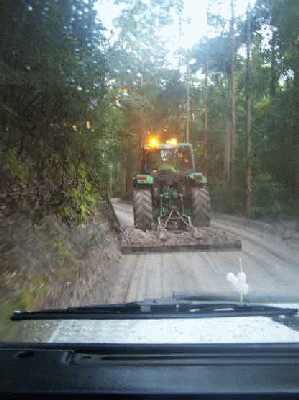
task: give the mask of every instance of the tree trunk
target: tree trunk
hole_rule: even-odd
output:
[[[225,151],[225,173],[227,182],[232,186],[232,182],[234,174],[234,166],[236,146],[236,123],[235,100],[235,59],[235,19],[234,0],[231,0],[231,9],[230,32],[230,36],[231,58],[229,76],[229,119],[228,128],[226,136]]]
[[[294,145],[293,149],[294,171],[295,178],[294,179],[294,189],[296,213],[296,230],[299,231],[299,155],[299,132],[298,127],[299,121],[298,114],[299,100],[298,102],[299,82],[299,65],[298,65],[294,75],[294,87],[293,116],[294,114],[293,121],[294,121],[293,128],[293,141]]]
[[[231,170],[230,171],[231,165],[231,151],[230,132],[230,124],[228,120],[227,122],[225,136],[225,145],[224,152],[225,150],[224,157],[224,170],[225,178],[228,184],[230,182],[230,178]]]
[[[246,60],[246,127],[247,149],[247,157],[246,180],[246,214],[249,218],[251,214],[252,200],[252,167],[251,163],[252,143],[252,137],[251,133],[252,123],[252,116],[251,83],[251,17],[250,10],[248,7],[247,16],[247,27],[246,50],[247,55]]]
[[[208,144],[209,140],[208,135],[208,63],[206,60],[205,67],[205,79],[204,83],[205,91],[205,98],[204,103],[205,101],[204,122],[204,164],[205,168],[204,172],[207,176],[208,174]]]
[[[235,98],[236,94],[235,73],[235,17],[234,4],[234,0],[231,0],[231,58],[231,114],[231,170],[231,180],[234,176],[234,167],[236,148],[236,103]]]
[[[272,28],[272,38],[270,43],[271,45],[271,73],[270,90],[270,94],[272,98],[275,97],[276,91],[277,80],[276,67],[276,51],[275,47],[276,43],[275,33]]]
[[[185,141],[188,143],[190,143],[190,131],[191,119],[190,121],[191,113],[191,108],[190,89],[190,68],[189,61],[188,59],[187,65],[186,80],[187,78],[186,85],[186,137]]]
[[[272,98],[275,97],[277,84],[277,80],[276,63],[277,65],[276,58],[276,52],[277,38],[277,34],[273,26],[273,7],[271,7],[271,11],[270,22],[272,36],[270,41],[271,53],[271,68],[270,89],[270,94]]]

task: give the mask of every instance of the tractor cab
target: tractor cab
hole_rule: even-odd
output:
[[[143,153],[142,167],[143,173],[148,174],[153,174],[161,172],[186,173],[194,172],[195,169],[194,164],[194,160],[192,148],[192,144],[185,144],[168,143],[164,144],[159,144],[155,146],[145,145]]]

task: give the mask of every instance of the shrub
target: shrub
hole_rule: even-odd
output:
[[[237,214],[241,213],[243,209],[244,199],[244,190],[243,186],[237,186],[233,189],[225,182],[220,181],[209,185],[210,197],[211,195],[212,209],[215,211]]]
[[[272,177],[269,173],[263,173],[258,175],[254,178],[253,185],[252,200],[253,204],[252,211],[252,217],[272,216],[276,216],[280,214],[287,209],[288,196],[285,187],[279,183],[274,181]]]
[[[30,177],[30,171],[28,165],[17,158],[16,152],[16,148],[12,148],[2,153],[0,156],[3,162],[3,166],[10,175],[11,177],[16,179],[18,181],[23,183],[27,183]]]
[[[62,206],[57,209],[58,213],[63,219],[65,221],[69,223],[72,222],[79,224],[85,222],[87,218],[91,215],[94,210],[97,203],[98,198],[98,194],[88,179],[86,169],[81,165],[78,170],[78,174],[76,178],[76,185],[67,189],[64,194],[64,198],[62,204]]]

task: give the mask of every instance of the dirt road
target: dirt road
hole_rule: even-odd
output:
[[[240,272],[240,258],[249,283],[249,293],[246,299],[248,301],[299,303],[299,241],[291,243],[287,240],[283,240],[280,234],[265,229],[248,221],[233,217],[218,216],[213,223],[217,227],[228,230],[238,236],[242,241],[242,251],[226,252],[205,252],[157,253],[122,256],[119,263],[107,271],[107,292],[111,292],[104,300],[109,303],[120,303],[153,298],[170,296],[175,292],[186,292],[196,294],[222,296],[238,300],[237,294],[232,288],[226,277],[229,272]],[[69,321],[55,321],[54,325],[43,327],[43,322],[31,332],[36,341],[53,341],[63,339],[77,342],[79,334],[91,332],[92,339],[97,328],[95,321],[84,321],[84,328],[76,328],[76,324]],[[133,225],[132,209],[130,205],[115,199],[113,205],[122,226]],[[103,302],[101,290],[95,287],[93,292],[97,293],[92,303],[97,304]]]
[[[242,251],[232,252],[191,252],[162,254],[156,253],[124,256],[119,266],[119,274],[111,291],[110,302],[124,302],[172,295],[173,292],[189,292],[201,294],[211,294],[228,296],[236,294],[226,278],[227,273],[240,271],[240,258],[247,276],[249,285],[248,301],[299,301],[299,252],[289,246],[287,242],[277,235],[268,233],[255,227],[249,227],[243,220],[235,218],[219,217],[212,222],[216,226],[228,230],[238,236],[242,241]],[[133,224],[132,209],[130,205],[115,199],[113,205],[122,226]]]

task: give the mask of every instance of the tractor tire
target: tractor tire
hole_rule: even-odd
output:
[[[133,189],[133,205],[134,223],[135,227],[144,231],[152,229],[153,218],[153,214],[152,197],[151,190],[147,189]]]
[[[211,209],[210,198],[208,190],[205,188],[194,187],[192,190],[192,222],[195,227],[206,227],[210,225],[210,219],[211,219],[210,215]]]

